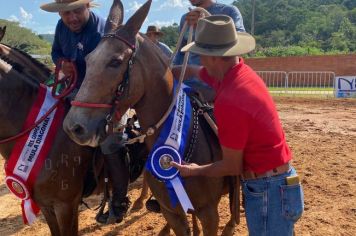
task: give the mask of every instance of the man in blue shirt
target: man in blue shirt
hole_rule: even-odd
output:
[[[70,3],[54,3],[42,5],[41,8],[46,11],[54,12],[58,12],[61,18],[58,22],[56,27],[54,40],[52,48],[52,59],[56,66],[61,66],[63,73],[67,76],[71,75],[73,69],[69,61],[74,62],[78,71],[78,79],[76,87],[79,88],[84,78],[86,69],[85,56],[95,49],[101,38],[104,32],[105,20],[101,17],[89,10],[92,5],[89,0],[71,1],[73,2],[81,2],[83,3],[72,7],[64,7]],[[63,65],[58,65],[60,59],[68,60],[68,62],[63,62]],[[53,4],[57,4],[55,8]]]
[[[190,0],[191,4],[196,7],[204,8],[206,10],[212,15],[227,15],[232,18],[236,28],[236,32],[245,32],[242,15],[241,14],[237,7],[233,6],[215,2],[214,0]],[[185,80],[184,83],[200,92],[201,96],[207,101],[211,101],[214,99],[215,95],[214,91],[206,84],[198,79],[193,77],[192,77]],[[181,31],[185,22],[190,26],[196,27],[198,21],[202,16],[200,12],[192,10],[181,17],[179,29]],[[187,32],[185,32],[184,37],[175,57],[173,61],[173,66],[178,67],[183,64],[184,54],[180,49],[186,45],[187,45],[188,37],[189,32],[187,27]],[[201,65],[200,58],[198,54],[190,53],[188,60],[188,65]],[[193,40],[194,42],[194,35]]]
[[[169,58],[171,57],[173,53],[171,49],[165,44],[159,41],[160,38],[164,35],[157,26],[151,25],[147,27],[146,35],[154,44],[158,46],[165,55]]]
[[[212,15],[226,15],[230,16],[233,20],[235,24],[236,30],[238,32],[245,32],[242,15],[239,10],[235,6],[218,3],[212,0],[190,0],[191,4],[196,7],[200,7],[205,9]],[[201,16],[198,11],[190,11],[182,16],[181,19],[179,28],[180,32],[186,20],[188,25],[196,27],[196,25]],[[182,65],[184,57],[184,53],[179,50],[187,44],[188,36],[188,31],[185,33],[183,41],[174,60],[174,65]],[[188,63],[190,65],[201,65],[199,55],[190,52]],[[194,42],[194,37],[193,40]]]
[[[61,18],[58,22],[56,28],[54,42],[52,48],[52,59],[56,66],[60,66],[62,71],[65,76],[71,76],[74,72],[72,62],[76,67],[78,74],[76,88],[79,89],[85,76],[86,68],[85,57],[96,48],[104,32],[105,24],[105,20],[90,10],[94,5],[91,0],[55,0],[55,2],[44,4],[40,8],[49,12],[58,12]],[[128,175],[124,155],[122,152],[123,149],[119,149],[120,140],[115,136],[109,136],[101,147],[102,151],[105,156],[105,162],[108,172],[109,178],[112,184],[112,197],[111,204],[114,215],[108,220],[109,216],[108,212],[96,218],[99,223],[108,223],[121,222],[129,207],[129,199],[126,197],[128,188]],[[110,142],[114,142],[116,150],[109,150],[104,146],[109,146]],[[59,64],[61,60],[62,65]]]

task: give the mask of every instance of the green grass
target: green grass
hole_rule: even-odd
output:
[[[319,87],[294,87],[290,88],[278,87],[270,87],[268,88],[272,96],[281,96],[286,97],[290,96],[295,97],[313,97],[328,98],[335,97],[334,92],[334,88],[330,87],[321,88]]]
[[[329,91],[334,91],[334,88],[332,87],[327,87],[323,88],[317,87],[291,87],[287,88],[281,87],[268,87],[269,91],[321,91],[326,91],[331,92]]]

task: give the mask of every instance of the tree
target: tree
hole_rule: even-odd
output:
[[[2,43],[12,46],[31,54],[43,54],[47,55],[50,54],[51,48],[51,44],[43,40],[29,29],[20,26],[18,22],[12,22],[5,20],[0,19],[0,26],[7,26],[5,37],[3,38]]]
[[[241,11],[243,17],[246,30],[255,36],[258,48],[298,46],[305,47],[306,49],[317,48],[319,52],[326,52],[330,51],[337,52],[355,52],[356,38],[355,34],[356,16],[356,0],[263,0],[258,1],[254,0],[236,0],[232,3]]]
[[[179,35],[179,27],[177,23],[174,23],[174,24],[170,26],[162,27],[161,30],[164,34],[161,40],[166,44],[172,49],[173,49],[177,46],[176,45]]]

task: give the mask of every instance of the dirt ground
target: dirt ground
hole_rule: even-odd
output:
[[[296,223],[296,235],[356,235],[356,175],[356,116],[356,100],[288,98],[277,97],[275,99],[288,142],[294,154],[294,165],[302,178],[305,196],[305,211],[303,217]],[[148,212],[144,209],[136,212],[131,212],[123,222],[117,225],[103,226],[96,224],[94,220],[95,212],[85,209],[82,205],[80,215],[80,235],[157,235],[164,224],[164,218],[157,214]],[[49,235],[49,230],[42,216],[33,226],[24,226],[21,219],[20,202],[8,192],[4,184],[3,171],[0,176],[0,235]],[[229,218],[227,197],[223,197],[220,207],[220,232]],[[130,199],[134,200],[138,197],[141,180],[131,185]],[[246,224],[242,212],[242,223],[236,228],[235,235],[247,235]],[[90,206],[95,207],[101,197],[95,196],[87,200]],[[0,160],[0,166],[3,166],[3,160]]]

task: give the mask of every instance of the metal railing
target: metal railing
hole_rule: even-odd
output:
[[[269,89],[270,93],[277,95],[307,95],[328,96],[326,97],[334,96],[335,73],[330,71],[293,71],[289,72],[281,71],[256,71]]]

